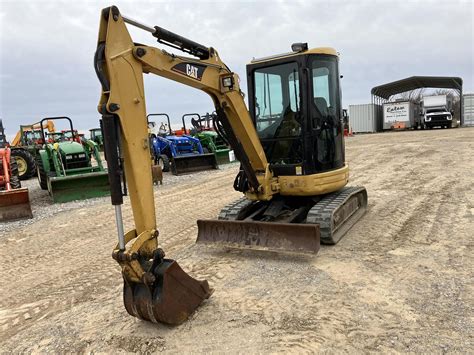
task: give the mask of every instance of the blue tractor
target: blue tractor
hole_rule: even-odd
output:
[[[168,115],[163,113],[157,114],[149,114],[147,117],[150,130],[151,153],[154,160],[155,164],[160,165],[163,171],[166,172],[171,170],[173,174],[178,175],[205,170],[218,169],[216,157],[214,153],[210,153],[202,147],[199,139],[186,134],[184,131],[182,135],[173,134],[170,123],[170,119]],[[155,129],[156,124],[150,121],[150,117],[166,117],[168,125],[167,127],[162,123],[158,130]]]

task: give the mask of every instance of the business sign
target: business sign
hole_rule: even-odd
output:
[[[404,103],[395,103],[385,104],[383,109],[384,111],[384,123],[389,124],[397,122],[403,122],[410,121],[410,111],[409,113],[410,105],[408,101]]]

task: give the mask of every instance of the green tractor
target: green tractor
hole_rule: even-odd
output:
[[[103,141],[102,131],[101,128],[93,128],[89,130],[90,134],[90,140],[94,141],[98,146],[100,151],[103,151],[104,142]]]
[[[46,142],[36,156],[36,160],[38,180],[40,185],[43,190],[48,190],[54,202],[65,202],[110,195],[108,176],[103,166],[98,147],[96,143],[90,140],[82,139],[77,135],[73,127],[71,119],[67,117],[55,117],[48,120],[67,120],[70,125],[70,130],[71,134],[63,134],[56,139],[49,142],[45,139],[45,135],[43,130],[41,130],[42,140]],[[92,157],[94,158],[96,164],[93,164]],[[41,120],[41,124],[46,120]]]
[[[220,134],[218,134],[213,126],[213,115],[207,114],[202,117],[196,113],[192,113],[188,114],[184,114],[182,117],[183,130],[187,133],[185,121],[186,117],[191,117],[191,121],[192,127],[190,131],[191,135],[199,139],[205,153],[213,153],[215,154],[218,165],[225,164],[231,162],[230,155],[230,149]]]

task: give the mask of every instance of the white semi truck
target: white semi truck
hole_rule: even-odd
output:
[[[422,104],[422,109],[423,123],[425,128],[442,127],[451,128],[453,124],[452,100],[449,96],[445,95],[434,95],[432,96],[427,96],[423,97]]]

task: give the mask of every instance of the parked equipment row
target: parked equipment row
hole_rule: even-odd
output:
[[[0,221],[32,217],[28,189],[22,188],[20,180],[26,180],[36,175],[41,189],[47,190],[55,203],[110,195],[108,175],[101,157],[104,146],[102,128],[90,129],[90,139],[86,138],[75,129],[70,117],[48,117],[34,124],[21,125],[10,145],[7,141],[1,119],[0,122]],[[151,158],[151,169],[154,181],[157,175],[162,183],[162,172],[172,171],[176,175],[211,169],[217,169],[219,164],[229,163],[230,148],[213,128],[213,115],[208,114],[203,118],[198,114],[187,114],[182,116],[183,130],[172,132],[169,116],[165,114],[151,114],[147,117],[166,117],[167,125],[162,123],[160,130],[155,130],[156,122],[148,121]],[[69,128],[58,131],[54,123],[58,121],[66,122]],[[192,130],[186,128],[185,118],[191,118]]]

